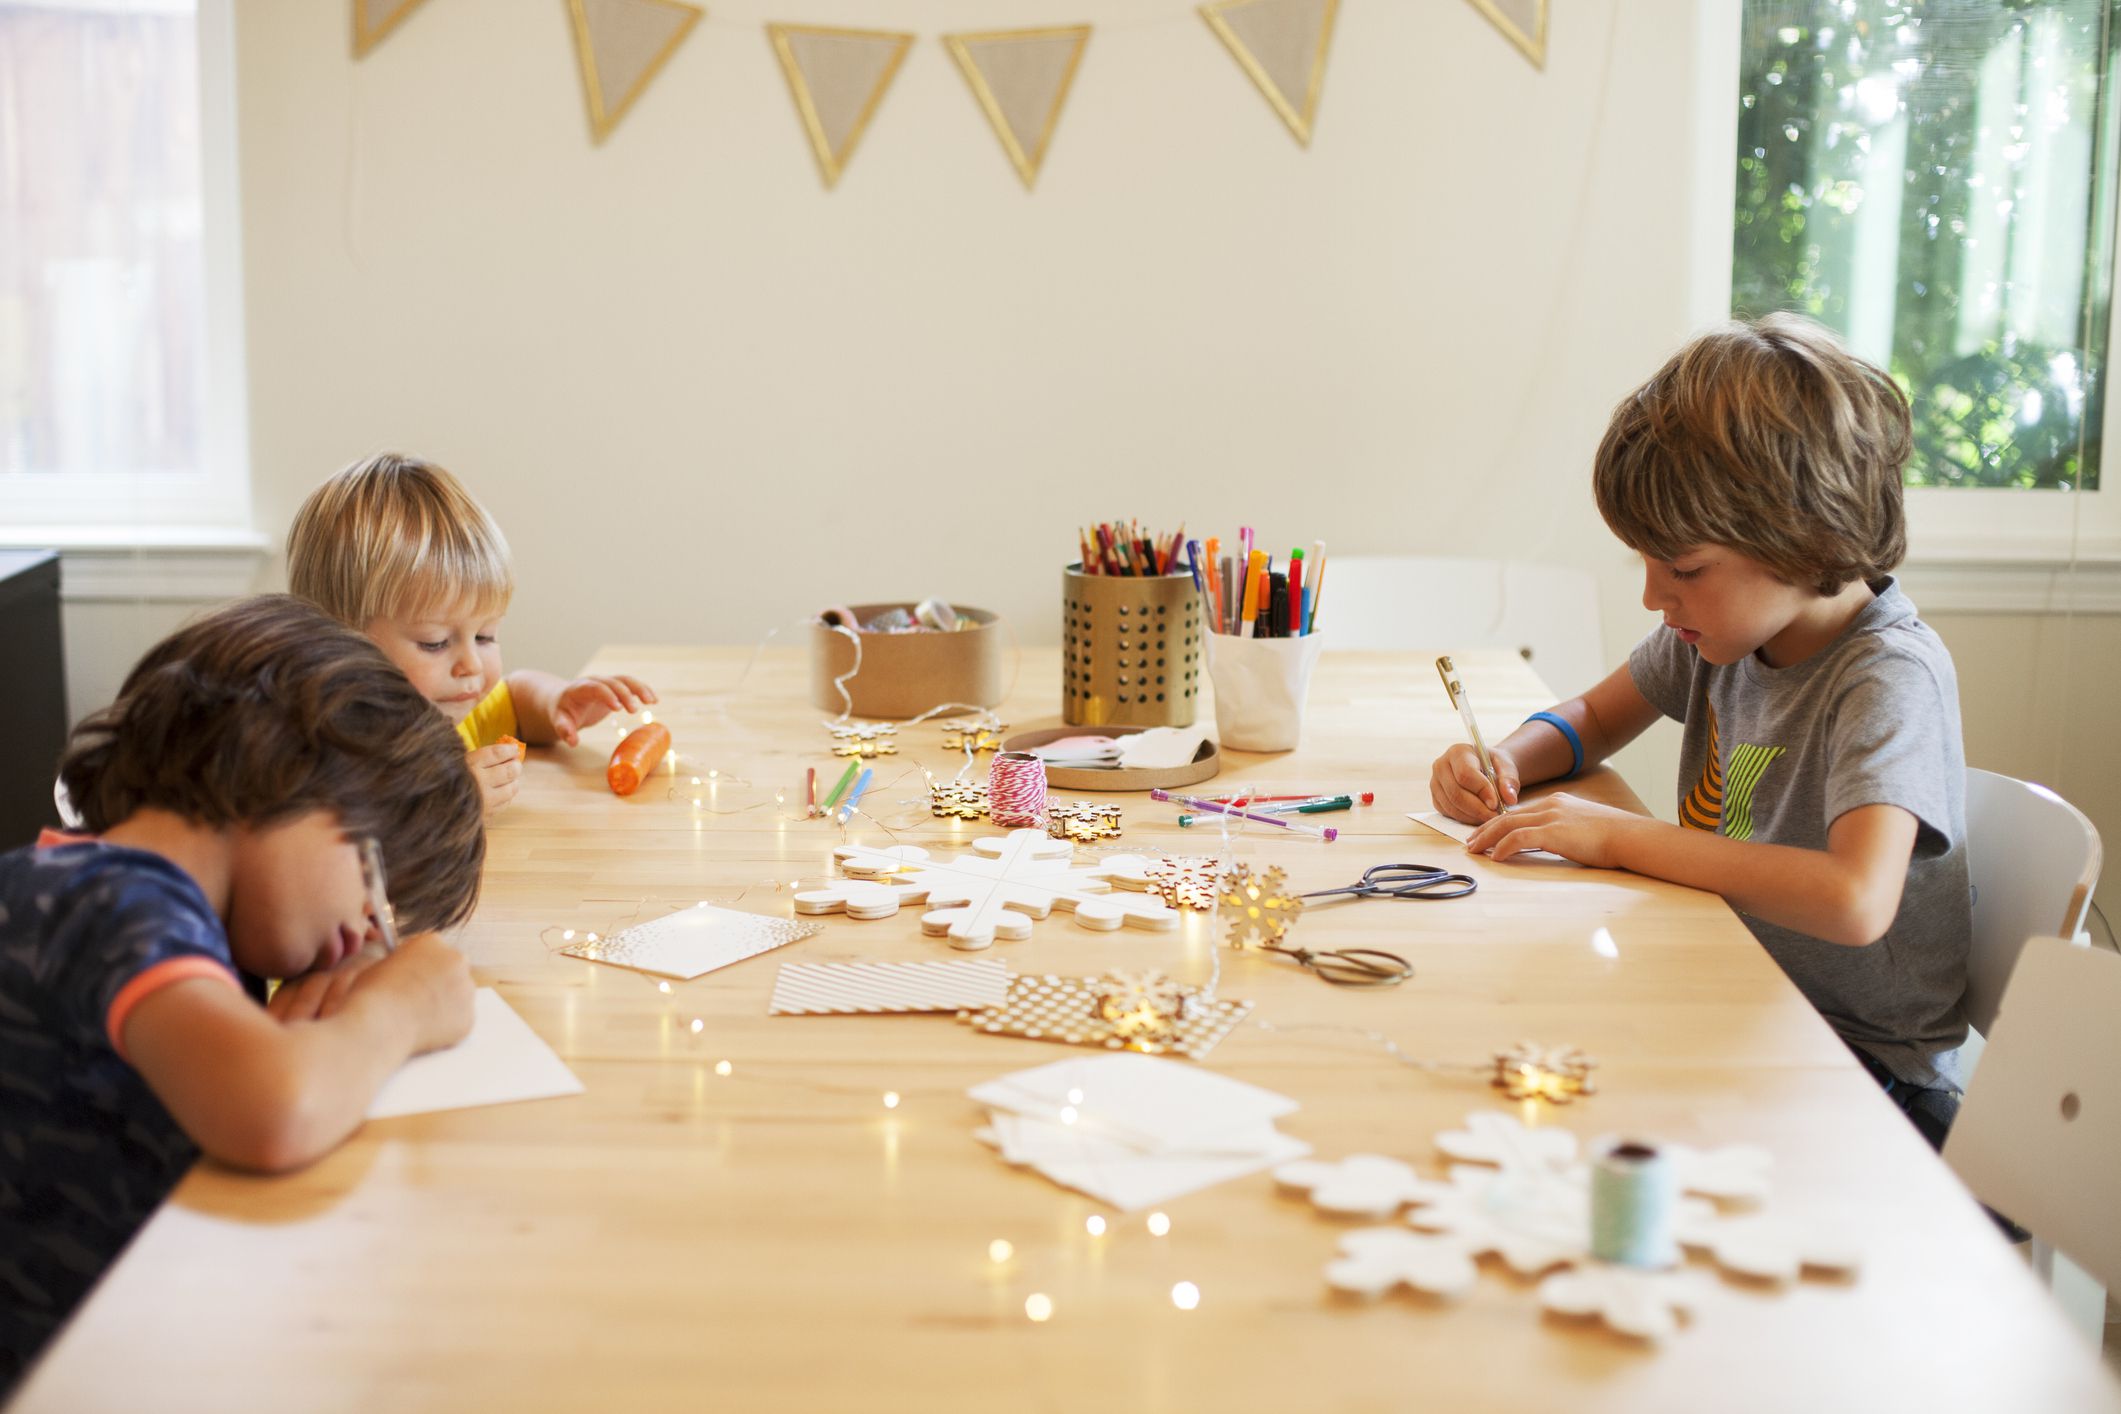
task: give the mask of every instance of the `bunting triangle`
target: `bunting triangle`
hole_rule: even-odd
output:
[[[916,37],[908,33],[768,23],[766,27],[819,166],[825,187],[834,187]]]
[[[354,54],[357,59],[363,58],[371,51],[424,0],[352,0],[354,35]]]
[[[1219,0],[1199,6],[1199,12],[1302,146],[1308,147],[1323,86],[1326,62],[1339,0]]]
[[[613,130],[665,62],[705,13],[704,8],[678,0],[568,0],[595,141],[601,143]]]
[[[957,63],[1027,190],[1033,188],[1093,26],[1079,26],[944,35],[945,45]]]
[[[1543,70],[1547,46],[1549,0],[1469,0],[1538,68]]]

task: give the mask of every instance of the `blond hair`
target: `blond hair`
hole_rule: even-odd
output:
[[[513,593],[513,575],[507,543],[495,520],[445,469],[417,458],[387,452],[347,466],[314,490],[297,513],[289,534],[287,555],[290,590],[345,623],[362,630],[375,620],[464,607],[480,617],[504,612]]]
[[[1886,372],[1852,354],[1824,327],[1799,315],[1772,314],[1751,323],[1734,323],[1694,339],[1615,409],[1595,460],[1594,485],[1599,512],[1619,539],[1648,558],[1669,561],[1702,544],[1727,545],[1761,562],[1784,580],[1830,596],[1855,579],[1876,580],[1898,564],[1907,551],[1901,476],[1912,446],[1909,400]]]

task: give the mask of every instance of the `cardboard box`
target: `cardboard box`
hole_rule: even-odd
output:
[[[999,704],[1006,687],[1004,664],[1005,631],[992,611],[953,605],[970,626],[953,632],[860,633],[860,668],[845,683],[853,716],[904,720],[949,702],[987,708]],[[847,634],[816,621],[811,626],[811,687],[813,704],[832,715],[848,710],[834,679],[856,669],[856,646]],[[911,602],[850,605],[858,621],[866,622],[892,608],[914,609]]]

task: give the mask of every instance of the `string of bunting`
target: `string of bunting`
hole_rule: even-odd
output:
[[[908,31],[768,22],[764,27],[825,189],[835,188],[919,36]],[[1095,27],[1091,23],[943,34],[939,37],[1026,190],[1034,189]],[[1340,0],[1207,0],[1195,10],[1300,146],[1309,146],[1314,130]],[[686,0],[566,0],[592,136],[597,145],[607,140],[709,11]],[[1467,0],[1537,68],[1544,68],[1549,0]],[[364,60],[426,0],[351,0],[354,57]]]

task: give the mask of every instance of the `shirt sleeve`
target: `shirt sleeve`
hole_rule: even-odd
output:
[[[1699,655],[1679,639],[1672,629],[1660,626],[1642,639],[1629,654],[1628,665],[1632,680],[1645,699],[1663,715],[1676,721],[1686,721],[1692,695],[1693,672]]]
[[[1893,805],[1911,812],[1919,820],[1917,855],[1943,854],[1954,841],[1945,781],[1953,760],[1945,735],[1955,719],[1943,701],[1943,687],[1930,667],[1916,658],[1888,653],[1869,660],[1838,685],[1828,732],[1829,767],[1826,779],[1828,824],[1851,810],[1873,804]]]
[[[470,714],[456,725],[468,752],[495,744],[504,736],[514,737],[518,734],[517,718],[510,690],[505,678],[477,702]]]
[[[209,977],[241,990],[222,927],[195,889],[182,888],[175,881],[125,869],[113,869],[64,902],[62,915],[54,920],[53,955],[65,959],[57,979],[59,998],[78,1034],[100,1033],[123,1058],[123,1026],[140,1002],[169,985],[196,977]]]

